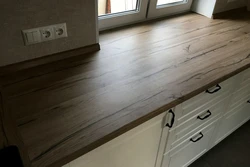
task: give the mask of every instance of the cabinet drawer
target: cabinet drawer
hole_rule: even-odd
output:
[[[186,167],[207,151],[208,147],[209,149],[210,140],[214,132],[214,130],[217,125],[218,119],[212,122],[212,123],[205,127],[195,134],[181,143],[178,147],[168,153],[164,155],[162,166],[163,167]]]
[[[215,145],[218,143],[238,128],[244,123],[249,120],[250,116],[250,104],[246,102],[236,107],[231,110],[226,114],[224,116],[222,119],[221,124],[218,130],[214,144]]]
[[[182,123],[186,121],[204,109],[213,104],[224,99],[228,96],[231,91],[232,87],[232,79],[228,79],[230,80],[225,81],[209,90],[210,92],[218,90],[217,92],[213,93],[204,92],[188,100],[181,104],[176,107],[176,116],[177,118],[175,127]]]
[[[223,100],[227,98],[228,98],[229,92],[230,91],[225,91],[216,96],[212,99],[208,101],[201,103],[200,106],[196,106],[196,108],[187,108],[183,107],[183,104],[179,105],[175,108],[177,117],[175,121],[175,126],[173,127],[177,127],[179,126],[185,122],[186,122],[197,115],[205,112],[212,106],[214,106],[214,104],[216,104],[221,105],[217,102],[223,103]]]
[[[241,104],[246,102],[246,101],[250,100],[250,84],[249,84],[247,85],[246,85],[240,89],[236,91],[236,92],[232,94],[232,98],[230,103],[229,105],[229,109],[232,108],[237,107],[235,106],[241,105]]]
[[[215,104],[212,106],[206,108],[199,113],[195,115],[187,121],[182,123],[182,124],[173,129],[170,129],[169,132],[168,141],[167,143],[165,152],[169,152],[169,151],[177,146],[181,143],[187,138],[188,138],[193,135],[198,131],[208,124],[210,122],[219,117],[224,113],[226,104],[228,103],[227,99],[222,100],[224,101],[220,101]]]
[[[242,86],[248,84],[249,84],[250,78],[250,69],[248,69],[243,72],[242,73],[242,77],[241,84]]]

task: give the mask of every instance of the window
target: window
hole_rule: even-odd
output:
[[[150,0],[150,3],[148,13],[148,18],[156,18],[162,16],[172,15],[181,13],[185,12],[190,11],[192,3],[192,0]]]
[[[125,25],[129,23],[137,22],[145,19],[146,17],[147,6],[148,0],[98,0],[98,5],[99,25],[99,29],[101,30],[118,26]]]
[[[187,11],[189,11],[191,7],[192,0],[97,0],[98,2],[99,29],[102,30],[115,27],[124,25],[145,20],[148,18],[154,18],[169,15]]]
[[[98,9],[98,16],[101,16],[110,14],[114,14],[123,12],[134,11],[138,11],[138,0],[99,0],[98,3],[99,8]]]

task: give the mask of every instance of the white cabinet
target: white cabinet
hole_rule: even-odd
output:
[[[236,81],[236,86],[235,90],[231,95],[231,99],[228,105],[227,111],[220,122],[220,126],[218,129],[216,136],[215,135],[213,146],[217,144],[246,122],[250,119],[250,70],[248,69],[235,77]]]
[[[250,68],[237,75],[221,83],[186,101],[172,109],[135,128],[79,158],[69,163],[64,167],[186,167],[218,143],[243,124],[250,119]]]
[[[118,137],[111,141],[92,151],[73,161],[68,164],[68,166],[73,167],[154,167],[158,150],[162,129],[162,125],[165,114],[162,114],[145,123]]]
[[[209,143],[212,136],[217,125],[218,121],[218,119],[217,119],[213,121],[213,122],[201,129],[193,135],[184,141],[177,147],[168,153],[164,155],[162,167],[186,167],[192,163],[194,161],[200,156],[206,152],[209,148]]]
[[[175,112],[175,120],[172,128],[164,127],[160,147],[160,149],[157,160],[156,167],[186,167],[218,143],[243,124],[250,119],[250,71],[249,69],[223,82],[218,84],[213,87],[175,107],[174,114]],[[164,146],[164,151],[161,150]]]
[[[235,108],[230,112],[225,115],[224,116],[221,121],[221,124],[218,130],[215,141],[214,142],[213,146],[217,144],[234,131],[242,125],[249,120],[250,116],[250,104],[247,104],[246,102],[246,104],[238,106]]]

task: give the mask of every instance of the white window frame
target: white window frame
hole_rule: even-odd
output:
[[[185,0],[182,2],[173,3],[164,5],[157,6],[157,0],[150,0],[150,2],[148,12],[148,18],[156,18],[164,16],[168,16],[181,13],[187,12],[191,10],[192,0]]]
[[[130,11],[105,15],[101,16],[98,17],[99,23],[99,30],[103,30],[113,28],[118,27],[132,23],[138,22],[144,20],[146,20],[147,8],[148,4],[148,0],[138,0],[138,11]],[[96,4],[98,5],[98,0]]]

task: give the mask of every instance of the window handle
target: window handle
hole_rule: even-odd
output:
[[[203,138],[204,136],[201,131],[199,134],[199,136],[201,136],[196,139],[191,138],[190,141],[195,142],[193,143],[197,142]]]
[[[218,84],[217,84],[215,89],[211,91],[209,90],[210,89],[206,90],[206,93],[212,94],[217,92],[223,88]]]
[[[168,122],[166,125],[167,127],[172,128],[175,121],[175,114],[171,108],[169,111],[170,115],[171,113],[172,115],[171,123],[169,124]]]
[[[210,117],[212,114],[210,110],[208,110],[206,115],[204,117],[198,116],[197,119],[204,120]]]

